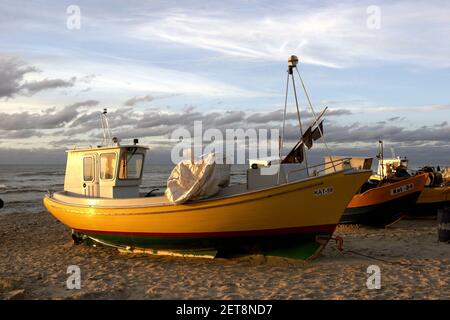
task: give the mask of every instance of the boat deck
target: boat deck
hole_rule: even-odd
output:
[[[76,204],[85,206],[85,205],[114,207],[115,206],[121,207],[130,205],[135,206],[164,206],[175,205],[171,202],[170,202],[164,194],[147,197],[145,197],[145,193],[141,194],[141,197],[137,198],[117,198],[113,199],[109,198],[94,198],[86,196],[65,191],[53,193],[53,198],[58,201],[68,203]],[[229,186],[221,189],[218,194],[208,198],[208,200],[219,199],[249,192],[245,183]],[[196,201],[190,201],[186,203],[198,202],[203,200],[198,200]]]

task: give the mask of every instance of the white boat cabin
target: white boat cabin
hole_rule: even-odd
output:
[[[85,148],[68,150],[66,170],[64,186],[64,191],[81,196],[91,197],[112,198],[135,198],[140,196],[139,191],[139,187],[141,183],[143,167],[147,148],[135,145],[114,146]]]
[[[381,159],[378,161],[378,165],[377,174],[382,177],[391,175],[391,174],[395,173],[395,170],[399,167],[408,168],[408,160],[406,157],[402,159],[398,156],[395,158],[385,159]]]

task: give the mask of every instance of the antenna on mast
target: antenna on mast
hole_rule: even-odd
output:
[[[379,143],[379,147],[377,156],[376,156],[379,160],[381,167],[381,176],[383,179],[385,175],[384,172],[384,147],[382,139],[377,142]]]
[[[107,114],[107,108],[104,108],[102,113],[101,114],[101,122],[103,133],[103,140],[102,145],[107,146],[111,145],[112,139],[112,133],[110,128],[108,119]]]
[[[337,170],[330,153],[323,133],[322,124],[323,121],[319,123],[319,120],[327,108],[321,113],[318,118],[315,112],[309,96],[304,83],[297,66],[299,60],[297,56],[293,55],[288,58],[287,82],[286,85],[285,101],[282,132],[279,154],[281,164],[282,163],[295,162],[300,163],[305,160],[306,170],[309,177],[309,168],[306,154],[304,152],[304,145],[308,146],[308,149],[312,147],[312,140],[316,140],[320,137],[324,144],[333,168],[336,173]],[[290,79],[291,79],[293,88],[297,114],[300,131],[300,137],[299,141],[294,148],[283,160],[281,156],[284,141],[287,106],[288,92]],[[293,69],[296,70],[309,105],[314,121],[312,125],[308,127],[305,132],[303,131],[297,94]],[[316,127],[312,133],[314,125]],[[279,180],[279,172],[278,174],[278,182]]]

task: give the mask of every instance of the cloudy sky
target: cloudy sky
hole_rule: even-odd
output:
[[[63,149],[76,145],[97,144],[99,140],[99,112],[105,107],[109,108],[113,134],[125,139],[136,137],[150,146],[156,159],[163,159],[172,145],[168,138],[173,130],[180,127],[191,128],[195,120],[202,120],[207,128],[278,128],[282,119],[287,57],[293,53],[300,57],[300,69],[317,112],[328,106],[325,134],[335,153],[375,155],[377,140],[384,139],[388,150],[393,146],[396,154],[407,155],[413,162],[450,164],[450,1],[351,1],[336,3],[332,1],[159,1],[19,1],[1,0],[0,5],[0,164],[34,161],[61,161],[64,157]],[[288,106],[288,139],[294,141],[297,134],[295,109],[291,100]],[[303,120],[310,121],[304,96],[300,96]],[[80,9],[81,17],[79,29],[75,23],[77,11],[71,5]]]

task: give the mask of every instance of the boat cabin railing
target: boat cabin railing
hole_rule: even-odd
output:
[[[338,159],[329,161],[315,165],[302,168],[289,171],[287,174],[287,178],[286,181],[290,181],[289,180],[291,174],[301,172],[307,170],[313,169],[313,176],[317,176],[320,173],[329,169],[327,166],[329,163],[332,166],[336,167],[342,164],[342,165],[346,164],[350,164],[351,157],[347,157],[347,158]],[[319,166],[323,166],[323,168],[319,170],[313,168],[321,167]]]

